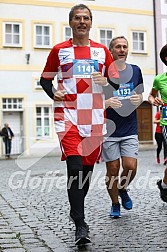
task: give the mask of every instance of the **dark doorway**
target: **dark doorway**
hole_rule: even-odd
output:
[[[153,142],[152,121],[152,105],[146,101],[144,101],[137,109],[137,114],[138,126],[138,130],[139,142],[144,143],[151,143]]]

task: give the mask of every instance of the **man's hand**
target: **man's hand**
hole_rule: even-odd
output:
[[[120,100],[119,101],[117,97],[112,97],[108,99],[105,101],[105,107],[108,108],[109,107],[114,108],[118,108],[122,107],[122,104]]]
[[[66,90],[62,89],[64,90],[59,90],[54,93],[54,98],[53,96],[54,101],[63,101],[64,100],[64,96],[66,92]]]
[[[135,106],[138,106],[142,103],[143,99],[142,94],[140,94],[134,93],[130,98],[131,103]]]
[[[96,85],[97,84],[101,86],[103,86],[107,85],[107,78],[101,75],[101,72],[96,72],[92,73],[92,78]]]
[[[153,101],[152,100],[152,105],[156,106],[163,105],[164,104],[163,100],[158,97],[155,97]]]
[[[155,90],[153,87],[148,97],[148,101],[154,106],[158,106],[157,107],[160,105],[164,105],[164,101],[160,98],[158,96],[158,90]]]

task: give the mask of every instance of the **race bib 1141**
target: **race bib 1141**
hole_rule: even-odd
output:
[[[95,72],[99,71],[98,61],[97,60],[87,59],[78,60],[80,59],[76,60],[73,60],[73,76],[77,78],[92,78],[92,73]]]

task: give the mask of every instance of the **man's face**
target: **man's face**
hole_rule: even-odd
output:
[[[123,61],[125,62],[128,54],[128,45],[126,40],[122,38],[118,39],[116,39],[113,43],[113,47],[111,52],[114,60],[118,60]]]
[[[74,11],[74,14],[72,19],[69,23],[70,27],[72,28],[73,34],[74,37],[78,37],[81,38],[87,36],[89,37],[89,32],[92,25],[92,23],[88,9],[78,9]]]

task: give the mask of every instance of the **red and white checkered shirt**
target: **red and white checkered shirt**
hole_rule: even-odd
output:
[[[104,112],[105,108],[103,89],[100,85],[94,83],[91,77],[91,71],[100,71],[104,77],[117,77],[117,73],[116,70],[112,71],[113,67],[112,66],[113,59],[108,49],[103,45],[90,40],[89,46],[76,46],[72,44],[72,39],[71,39],[54,46],[49,55],[42,75],[43,78],[53,80],[57,74],[58,90],[66,89],[66,93],[63,102],[55,102],[54,117],[56,132],[66,132],[68,129],[68,121],[77,126],[80,136],[86,137],[95,135],[99,136],[106,134],[106,129]]]

